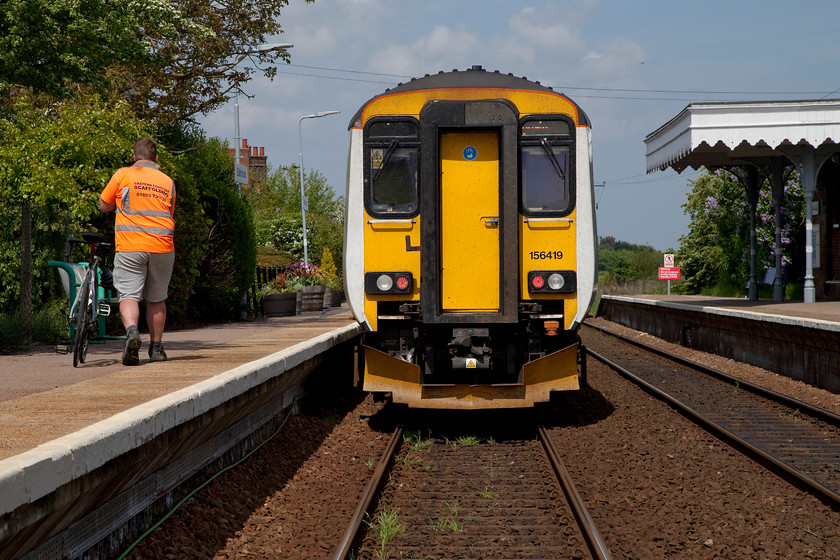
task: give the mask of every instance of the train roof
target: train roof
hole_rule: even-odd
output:
[[[412,78],[409,82],[398,84],[395,88],[386,89],[383,93],[373,97],[363,104],[351,120],[348,128],[352,128],[361,122],[361,115],[365,107],[380,96],[415,91],[433,89],[468,88],[487,88],[540,91],[564,96],[575,106],[578,112],[581,124],[592,126],[586,114],[575,101],[549,87],[523,77],[518,77],[511,74],[503,74],[497,70],[492,72],[485,71],[480,65],[475,65],[468,69],[460,72],[456,68],[450,72],[442,72],[432,75],[426,75],[421,78]]]

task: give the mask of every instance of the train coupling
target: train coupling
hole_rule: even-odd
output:
[[[489,344],[490,333],[488,328],[454,328],[452,334],[452,338],[448,344],[451,366],[453,370],[491,369],[491,358],[492,350]]]

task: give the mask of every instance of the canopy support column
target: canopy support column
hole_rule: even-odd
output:
[[[805,204],[805,269],[803,302],[808,303],[815,303],[815,288],[813,271],[815,256],[815,242],[813,228],[813,204],[817,175],[819,168],[826,159],[827,150],[820,150],[819,155],[814,148],[809,145],[805,146],[780,147],[779,151],[785,154],[796,165],[799,170]]]
[[[758,300],[756,261],[756,211],[758,200],[758,171],[756,167],[752,165],[745,166],[746,176],[746,182],[745,186],[747,193],[749,217],[750,239],[750,252],[749,259],[750,273],[748,285],[748,296],[749,300],[754,301]]]
[[[771,168],[772,177],[771,182],[775,213],[775,239],[774,246],[775,268],[775,276],[773,286],[773,300],[781,303],[785,298],[783,279],[784,276],[782,260],[783,260],[781,239],[782,223],[782,209],[784,190],[784,163],[781,157],[776,157],[772,159]]]
[[[815,288],[813,271],[814,255],[813,214],[812,210],[814,194],[816,187],[817,168],[813,149],[803,149],[801,176],[805,205],[806,244],[805,253],[806,268],[804,282],[804,303],[815,303]]]

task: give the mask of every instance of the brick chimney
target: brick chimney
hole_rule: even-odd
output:
[[[239,150],[239,163],[247,167],[249,172],[249,180],[254,183],[257,189],[259,190],[267,175],[267,157],[265,154],[264,147],[249,146],[246,138],[243,138],[241,146]],[[235,150],[229,147],[229,153],[231,157],[236,157]]]

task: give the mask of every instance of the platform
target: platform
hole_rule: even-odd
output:
[[[724,356],[788,376],[840,394],[840,302],[833,301],[816,303],[756,301],[738,298],[724,298],[705,296],[663,295],[601,296],[597,316],[688,347]]]
[[[0,558],[15,557],[45,542],[45,535],[58,535],[90,511],[115,498],[143,478],[166,469],[169,464],[203,445],[213,447],[213,437],[222,437],[235,443],[237,425],[267,423],[290,405],[301,392],[300,385],[323,354],[361,334],[360,327],[345,306],[322,313],[248,321],[199,329],[166,332],[164,342],[169,361],[153,363],[147,361],[148,336],[144,334],[139,366],[126,367],[121,364],[122,343],[118,341],[92,345],[85,364],[73,369],[72,356],[57,354],[47,346],[23,354],[0,356]],[[181,483],[190,473],[178,471],[171,483]],[[68,545],[56,544],[64,554]],[[160,496],[161,488],[150,491]]]

